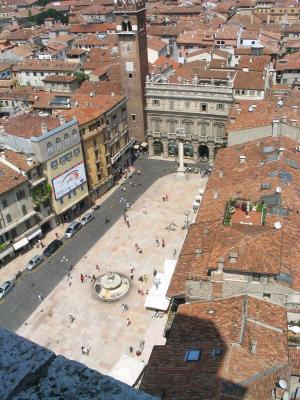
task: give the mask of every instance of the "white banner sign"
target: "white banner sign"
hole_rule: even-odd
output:
[[[84,166],[84,162],[82,162],[75,166],[66,172],[56,178],[52,179],[52,183],[54,190],[55,194],[55,198],[58,199],[62,197],[78,186],[85,182],[86,182],[86,175]]]

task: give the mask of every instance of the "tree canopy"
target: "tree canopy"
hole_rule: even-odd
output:
[[[51,17],[49,18],[54,18],[55,20],[65,24],[68,24],[68,17],[64,15],[64,13],[60,11],[55,10],[55,9],[50,8],[45,11],[43,11],[40,13],[36,15],[30,17],[30,21],[35,25],[41,25],[43,24],[45,19]]]

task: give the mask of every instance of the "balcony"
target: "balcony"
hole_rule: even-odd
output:
[[[130,147],[132,147],[136,140],[135,138],[130,138],[129,142],[115,155],[112,157],[111,158],[111,163],[114,164]]]
[[[33,188],[37,186],[46,181],[46,178],[44,177],[40,177],[42,178],[39,178],[35,180],[29,180],[30,183]]]

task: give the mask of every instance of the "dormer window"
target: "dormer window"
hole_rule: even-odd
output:
[[[126,15],[123,15],[122,27],[122,31],[132,31],[132,26],[130,21],[129,20],[129,16],[125,14]]]
[[[200,360],[201,356],[201,350],[190,350],[186,352],[185,359],[186,362],[196,362]]]

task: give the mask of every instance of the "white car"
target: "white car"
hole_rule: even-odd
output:
[[[76,221],[72,221],[66,230],[64,236],[65,238],[70,239],[72,237],[82,228],[82,224],[80,222]]]
[[[86,225],[87,224],[92,220],[95,218],[94,214],[93,212],[89,212],[87,213],[81,218],[80,222],[82,225]]]
[[[32,257],[30,261],[28,262],[27,267],[28,270],[31,271],[39,265],[44,259],[45,258],[41,255],[37,255],[33,257]]]
[[[16,284],[12,281],[7,281],[1,285],[0,288],[0,300],[4,298],[13,288],[15,285]]]

